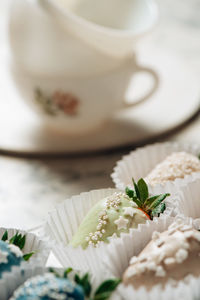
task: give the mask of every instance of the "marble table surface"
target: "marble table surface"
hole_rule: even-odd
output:
[[[47,158],[35,159],[16,157],[11,157],[4,155],[0,155],[0,201],[1,213],[0,226],[28,229],[40,225],[46,214],[54,208],[55,204],[72,195],[93,189],[112,187],[113,185],[110,175],[114,166],[116,161],[134,147],[131,147],[126,149],[109,151],[103,153],[84,156],[59,158],[53,159]],[[157,43],[164,48],[177,53],[185,59],[191,66],[196,74],[200,79],[200,19],[199,15],[200,5],[200,0],[159,0],[160,12],[161,16],[160,21],[152,36],[148,37],[153,43]],[[191,143],[200,143],[200,116],[198,113],[190,122],[175,132],[159,140],[159,141],[168,140],[185,141]]]

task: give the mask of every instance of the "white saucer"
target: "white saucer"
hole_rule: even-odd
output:
[[[62,132],[56,132],[43,126],[41,120],[24,103],[15,87],[9,72],[9,65],[2,46],[0,52],[0,89],[1,93],[0,112],[0,151],[11,153],[30,154],[51,154],[74,153],[110,149],[110,148],[140,143],[159,136],[174,129],[185,122],[195,114],[200,106],[200,102],[199,83],[197,79],[184,62],[173,56],[156,50],[155,48],[145,49],[145,54],[141,55],[140,62],[155,69],[159,75],[160,81],[160,85],[157,91],[150,99],[134,108],[125,110],[116,115],[103,127],[97,131],[87,135],[74,138],[66,135]]]

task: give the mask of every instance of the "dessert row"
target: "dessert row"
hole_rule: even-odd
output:
[[[184,145],[173,143],[164,143],[147,146],[132,152],[116,164],[112,177],[117,189],[106,189],[90,191],[67,199],[56,207],[54,211],[50,212],[36,239],[40,240],[47,255],[51,249],[63,268],[72,268],[80,273],[71,279],[46,273],[44,260],[38,259],[40,251],[29,249],[29,261],[23,270],[30,269],[29,275],[22,278],[11,289],[6,278],[7,274],[14,274],[19,268],[5,267],[8,261],[4,250],[0,248],[0,289],[4,283],[5,297],[1,300],[8,299],[12,295],[12,299],[36,299],[47,299],[69,299],[111,299],[144,299],[165,299],[166,295],[170,295],[170,299],[185,299],[193,299],[192,295],[200,295],[198,288],[200,256],[200,207],[199,199],[200,189],[200,162],[198,156],[200,152],[200,147]],[[13,294],[14,289],[32,276],[33,270],[39,269],[40,276],[29,280]],[[85,286],[90,286],[88,296],[85,292]],[[10,246],[11,237],[3,243]],[[88,274],[84,275],[85,272],[90,273],[92,284],[88,280]],[[74,288],[70,295],[66,294],[71,290],[70,283]],[[104,295],[94,295],[100,290]],[[22,294],[26,294],[26,288],[29,294],[24,298]],[[34,257],[35,253],[37,257],[37,264]],[[1,235],[6,239],[6,234]],[[77,292],[81,290],[82,294]]]
[[[70,267],[64,270],[62,269],[44,268],[51,249],[50,243],[46,242],[42,240],[34,234],[21,231],[17,231],[13,229],[0,228],[0,299],[3,300],[9,299],[14,300],[59,299],[74,299],[78,300],[91,299],[95,300],[102,299],[109,299],[112,293],[116,288],[121,280],[117,278],[113,278],[103,281],[97,285],[94,279],[91,278],[89,273],[76,272]]]

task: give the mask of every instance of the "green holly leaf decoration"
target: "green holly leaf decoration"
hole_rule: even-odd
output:
[[[142,178],[136,183],[132,178],[134,189],[135,190],[129,189],[131,188],[126,187],[125,192],[127,196],[131,199],[137,204],[138,208],[142,209],[146,214],[148,214],[150,219],[153,219],[153,217],[158,216],[162,213],[163,213],[166,208],[166,204],[163,201],[171,194],[167,193],[158,195],[149,196],[148,186],[143,178]]]
[[[73,271],[74,270],[70,267],[68,268],[64,271],[64,273],[63,277],[66,278],[69,276],[67,275]]]
[[[3,241],[8,241],[9,244],[12,244],[16,246],[21,250],[24,248],[26,241],[26,235],[23,235],[17,232],[14,236],[9,239],[8,236],[8,231],[6,230],[3,235],[1,239]],[[23,257],[25,261],[28,261],[34,253],[35,252],[31,252],[31,253],[24,254]]]
[[[89,297],[91,292],[91,285],[89,279],[89,274],[87,273],[82,277],[81,277],[77,274],[75,274],[74,279],[74,281],[82,287],[86,296]]]
[[[23,259],[26,261],[28,261],[34,253],[35,252],[30,252],[32,253],[25,254],[23,255]]]
[[[92,286],[90,282],[90,275],[87,273],[82,276],[79,275],[81,274],[75,273],[74,276],[74,282],[75,282],[80,286],[81,286],[84,292],[86,299],[91,300],[108,300],[110,297],[112,293],[116,289],[118,285],[121,281],[121,279],[115,278],[106,280],[102,283],[99,286],[93,293],[92,290]],[[53,268],[49,268],[49,272],[53,272],[55,276],[61,278],[67,278],[68,274],[74,270],[70,267],[64,271],[62,275],[56,272]]]
[[[8,239],[8,231],[6,230],[3,235],[1,239],[3,241],[7,241]]]
[[[97,288],[97,289],[94,294],[93,300],[105,300],[109,299],[111,295],[117,287],[121,281],[120,279],[110,279],[105,281]]]
[[[149,196],[148,187],[145,181],[143,181],[145,180],[141,178],[138,182],[137,184],[139,192],[141,202],[143,202],[143,204],[148,197]]]

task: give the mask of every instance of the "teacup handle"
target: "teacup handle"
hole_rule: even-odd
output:
[[[150,74],[153,79],[153,83],[151,88],[147,91],[146,95],[143,96],[137,99],[138,98],[133,99],[133,101],[127,102],[124,98],[124,106],[128,108],[128,107],[132,107],[137,105],[145,101],[151,97],[157,89],[159,84],[159,79],[158,75],[153,69],[149,67],[143,66],[138,65],[135,60],[133,60],[134,64],[134,69],[136,74],[139,73],[146,73]]]

